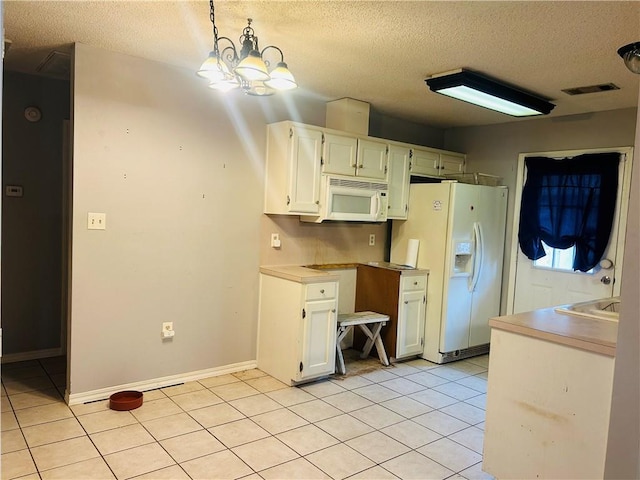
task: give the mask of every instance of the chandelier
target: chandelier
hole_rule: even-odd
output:
[[[209,88],[225,92],[240,87],[246,94],[260,96],[272,95],[277,91],[291,90],[297,88],[297,84],[286,63],[281,49],[272,45],[266,47],[260,51],[257,37],[251,25],[252,19],[248,18],[248,24],[243,30],[239,40],[241,47],[239,55],[234,42],[226,37],[219,37],[215,21],[214,0],[210,0],[210,18],[213,28],[213,49],[196,73],[209,81]],[[265,52],[271,49],[276,50],[280,55],[280,60],[272,70],[267,70],[270,64],[268,60],[263,59]],[[225,41],[230,44],[220,51],[220,41]]]

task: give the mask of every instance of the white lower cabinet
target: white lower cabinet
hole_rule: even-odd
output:
[[[310,278],[298,275],[285,278],[274,275],[266,269],[261,269],[257,358],[258,368],[268,374],[287,384],[292,385],[332,374],[335,370],[335,349],[337,325],[338,293],[338,276],[330,274],[314,274]]]
[[[398,314],[398,329],[397,334],[396,357],[399,358],[422,354],[424,343],[425,309],[426,305],[426,275],[418,277],[416,276],[403,277],[401,280],[401,287],[399,299]]]

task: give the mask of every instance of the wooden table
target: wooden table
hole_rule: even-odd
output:
[[[340,343],[354,326],[358,326],[364,333],[368,337],[361,354],[359,358],[367,358],[374,344],[382,365],[389,366],[389,361],[380,334],[382,328],[389,320],[390,316],[370,311],[358,312],[338,315],[337,325],[336,352],[336,371],[342,374],[346,374],[346,369]],[[368,327],[372,324],[372,330]]]

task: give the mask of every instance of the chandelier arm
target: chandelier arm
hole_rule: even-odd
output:
[[[281,58],[280,62],[284,62],[284,56],[282,50],[278,47],[273,45],[269,45],[260,51],[260,55],[263,59],[263,60],[268,67],[270,66],[270,62],[268,60],[264,59],[264,53],[269,49],[273,49],[277,50],[280,54]]]
[[[231,39],[227,37],[219,37],[217,41],[226,41],[230,44],[224,48],[219,54],[219,58],[223,58],[226,54],[228,60],[235,65],[239,59],[237,52],[237,48]],[[232,54],[227,51],[233,52]]]

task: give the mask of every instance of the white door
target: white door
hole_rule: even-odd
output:
[[[327,173],[338,174],[350,176],[354,176],[356,171],[357,139],[354,137],[349,137],[335,134],[325,133],[323,141],[323,160],[322,172]]]
[[[406,219],[408,210],[409,188],[409,172],[410,148],[393,145],[389,146],[388,161],[388,219]]]
[[[456,183],[451,183],[447,231],[447,237],[449,241],[447,248],[444,274],[445,282],[443,306],[443,322],[440,334],[440,353],[449,352],[469,348],[469,329],[471,314],[472,296],[470,287],[474,270],[474,263],[476,259],[474,252],[474,228],[477,216],[475,208],[478,202],[477,188],[472,185]]]
[[[336,323],[337,318],[336,305],[336,299],[310,302],[305,303],[302,331],[301,360],[299,367],[299,375],[298,380],[321,375],[335,373],[335,349],[337,328]]]
[[[289,180],[289,192],[288,207],[290,212],[314,214],[318,214],[319,210],[320,188],[320,162],[322,142],[322,132],[317,130],[309,129],[302,127],[296,127],[292,129],[291,148],[291,174]]]
[[[506,214],[508,190],[504,188],[500,188],[485,186],[477,186],[478,198],[476,211],[478,251],[475,268],[476,272],[474,282],[469,333],[469,348],[490,343],[491,330],[488,324],[489,319],[499,315],[502,281],[502,272],[504,253]]]
[[[357,171],[356,175],[363,177],[385,180],[387,176],[387,144],[370,140],[366,140],[358,139],[357,164]]]
[[[398,315],[396,357],[400,358],[408,356],[421,354],[423,349],[424,322],[425,314],[425,293],[421,291],[400,292],[400,302]]]
[[[626,168],[627,158],[631,158],[630,149],[623,149],[627,153],[622,155],[619,168],[618,192],[615,216],[608,246],[600,266],[587,273],[575,272],[571,269],[573,249],[558,250],[545,247],[547,255],[535,262],[528,259],[518,247],[515,269],[515,290],[513,300],[513,314],[543,308],[609,297],[619,295],[620,287],[615,278],[620,278],[622,259],[622,245],[619,241],[624,238],[625,225],[619,221],[626,218],[627,205],[629,193],[630,168]],[[515,230],[514,240],[517,247],[517,233],[522,187],[527,174],[523,162],[520,168],[523,173],[520,177],[519,194],[516,199]],[[567,157],[589,152],[560,152],[560,154],[546,155],[556,157]],[[524,162],[525,156],[521,155],[520,161]]]

